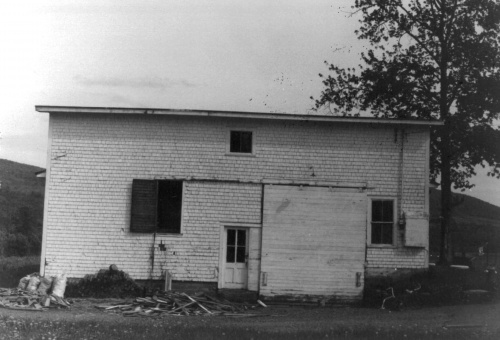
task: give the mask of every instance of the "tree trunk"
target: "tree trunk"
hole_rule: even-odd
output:
[[[441,156],[441,229],[440,249],[439,264],[444,265],[449,264],[448,251],[448,242],[451,218],[451,160],[449,127],[448,86],[448,60],[447,42],[445,38],[444,30],[445,22],[444,18],[445,14],[445,8],[442,8],[440,21],[439,38],[441,46],[441,58],[439,66],[440,72],[440,118],[444,121],[444,125],[440,132],[441,138],[440,148]]]
[[[449,245],[449,234],[451,218],[451,198],[452,196],[451,189],[450,166],[444,163],[450,164],[444,160],[449,157],[446,157],[443,156],[443,163],[441,171],[441,229],[439,264],[446,265],[452,260],[449,257],[448,249]]]

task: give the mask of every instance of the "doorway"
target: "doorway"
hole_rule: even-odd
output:
[[[248,271],[249,237],[248,228],[225,227],[224,244],[224,287],[234,289],[247,289],[248,283]]]

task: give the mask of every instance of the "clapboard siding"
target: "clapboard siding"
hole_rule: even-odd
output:
[[[266,186],[264,193],[263,232],[261,269],[267,276],[267,283],[261,287],[261,294],[268,298],[284,295],[338,295],[337,298],[354,299],[359,298],[363,287],[356,287],[356,274],[364,271],[366,235],[366,193],[333,192],[327,188],[286,186]]]
[[[261,224],[262,184],[236,184],[235,181],[328,181],[340,183],[368,183],[367,194],[396,197],[405,212],[425,213],[426,154],[428,150],[429,130],[423,126],[405,127],[407,134],[404,144],[404,187],[400,188],[401,142],[395,135],[395,127],[382,124],[344,124],[303,121],[280,121],[202,117],[177,117],[153,115],[112,115],[55,113],[50,115],[50,150],[47,175],[43,263],[48,262],[45,271],[49,276],[64,271],[71,277],[82,277],[114,263],[131,274],[136,279],[159,278],[162,269],[168,269],[180,280],[217,282],[219,270],[220,230],[222,221]],[[153,245],[153,234],[130,232],[130,223],[133,179],[192,178],[185,182],[181,235],[156,235],[155,268],[151,275],[151,249]],[[390,249],[368,248],[366,261],[369,268],[398,267],[420,268],[426,265],[426,249],[404,249],[402,232],[397,238],[396,247]],[[318,212],[309,218],[309,227],[317,229],[322,236],[326,231],[322,228],[323,212],[343,209],[354,218],[366,219],[365,213],[336,201],[322,202],[323,190],[313,191],[293,210],[281,207],[295,219],[300,219],[300,211]],[[250,129],[255,132],[253,157],[241,157],[227,154],[227,138],[229,129],[243,130]],[[334,219],[329,227],[341,238],[355,238],[349,231],[340,229],[351,217]],[[299,245],[306,250],[330,251],[328,242],[318,241]],[[336,248],[351,254],[365,246],[365,239],[358,244],[337,244]],[[277,251],[292,252],[277,236],[275,244]],[[288,242],[302,241],[302,237],[292,228]],[[257,272],[259,256],[255,255],[248,265]],[[343,189],[331,188],[330,193],[345,196]],[[157,245],[161,242],[167,245],[167,252],[159,252]],[[250,245],[258,253],[260,244]],[[268,222],[276,217],[267,214]],[[251,240],[254,232],[260,233],[251,227]],[[255,278],[252,287],[256,288],[258,284]]]

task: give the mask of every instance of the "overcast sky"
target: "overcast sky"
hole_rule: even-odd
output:
[[[345,67],[357,65],[363,45],[354,36],[358,19],[349,16],[352,0],[255,0],[249,1],[223,0],[190,1],[186,0],[123,0],[119,1],[99,0],[19,0],[0,5],[0,104],[0,158],[45,167],[48,129],[48,115],[34,111],[34,105],[104,106],[281,112],[307,114],[314,104],[308,97],[319,96],[322,86],[318,73],[327,73],[323,61],[327,60]],[[474,180],[479,186],[468,193],[500,206],[500,182],[483,175]]]

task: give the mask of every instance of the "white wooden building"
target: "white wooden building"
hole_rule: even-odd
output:
[[[41,271],[51,275],[62,271],[77,279],[113,263],[136,279],[160,279],[165,269],[170,272],[174,280],[211,283],[219,287],[257,291],[264,299],[329,297],[336,300],[356,300],[361,298],[365,277],[391,269],[420,269],[428,267],[428,192],[430,129],[442,123],[433,121],[399,120],[324,116],[188,110],[37,106],[36,111],[50,113],[47,171]]]

